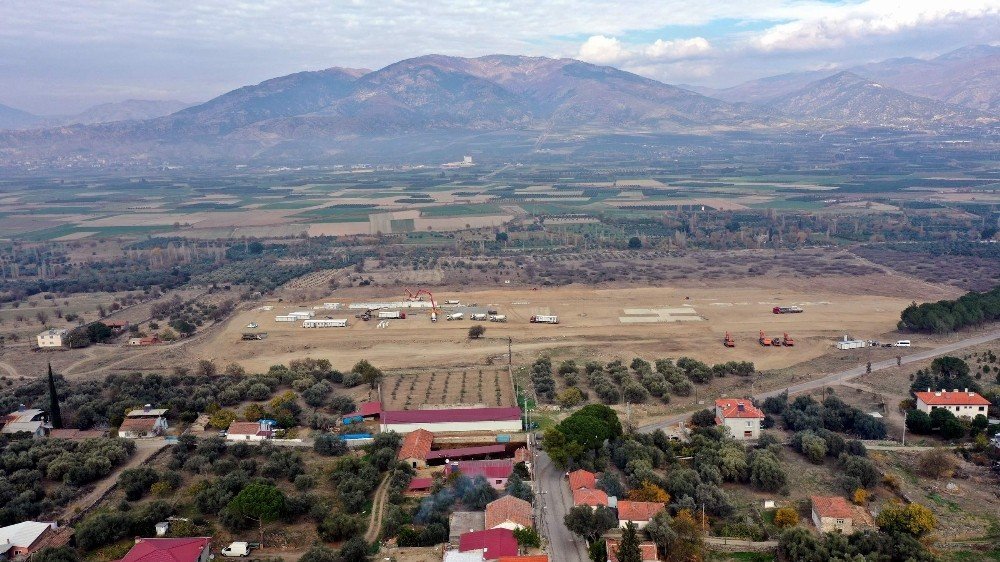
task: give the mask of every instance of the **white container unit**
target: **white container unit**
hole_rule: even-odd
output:
[[[303,321],[302,327],[307,328],[319,328],[342,327],[348,327],[348,319],[307,319]]]

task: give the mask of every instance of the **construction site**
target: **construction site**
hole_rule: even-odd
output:
[[[516,361],[532,360],[543,351],[605,359],[640,357],[657,358],[688,356],[710,363],[734,360],[753,361],[759,369],[783,368],[832,352],[845,329],[874,337],[893,332],[900,311],[910,299],[875,295],[846,295],[831,291],[684,288],[656,287],[611,289],[564,287],[556,288],[523,288],[432,292],[426,289],[364,291],[364,287],[339,290],[317,302],[269,302],[237,313],[224,328],[197,346],[199,351],[221,362],[237,362],[253,372],[306,355],[330,360],[341,369],[363,358],[385,369],[458,367],[507,363],[509,342]],[[480,338],[469,338],[470,326],[480,325],[486,330]],[[267,340],[253,340],[243,334],[267,332]],[[794,313],[775,313],[778,307],[798,308]]]

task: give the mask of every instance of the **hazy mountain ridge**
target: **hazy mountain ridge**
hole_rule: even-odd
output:
[[[994,113],[1000,112],[1000,48],[988,45],[972,45],[929,59],[920,59],[911,57],[897,58],[846,68],[790,73],[753,80],[728,88],[714,90],[698,88],[702,92],[726,101],[765,104],[800,89],[810,83],[827,78],[845,70],[883,85],[914,95]]]
[[[374,146],[411,146],[403,137],[430,134],[460,135],[509,131],[535,135],[558,134],[563,136],[658,133],[708,134],[725,131],[774,130],[832,130],[848,126],[897,128],[911,130],[992,125],[996,115],[909,94],[850,72],[828,75],[823,72],[772,77],[758,82],[756,104],[728,102],[610,67],[569,59],[499,55],[469,58],[429,55],[400,61],[375,71],[338,68],[296,73],[234,90],[200,104],[154,119],[0,133],[0,159],[8,161],[55,158],[76,154],[92,158],[106,156],[240,159],[262,154],[318,157],[339,152],[344,143],[368,142]],[[983,52],[954,53],[954,61],[979,61]],[[927,63],[912,59],[906,65]],[[906,66],[897,60],[895,68]]]
[[[801,89],[771,101],[769,105],[784,114],[815,119],[823,119],[870,126],[928,125],[939,122],[969,126],[988,121],[990,116],[972,109],[908,94],[849,72],[845,71],[826,78],[816,81]]]

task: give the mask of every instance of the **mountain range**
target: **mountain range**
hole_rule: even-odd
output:
[[[400,61],[378,70],[339,68],[295,73],[231,91],[208,101],[164,115],[166,105],[150,106],[144,115],[138,102],[91,111],[91,117],[35,129],[0,133],[0,162],[82,155],[100,157],[245,159],[266,156],[328,158],[347,145],[432,134],[444,137],[509,131],[568,137],[622,133],[714,133],[730,131],[829,130],[846,127],[887,127],[920,132],[955,127],[995,127],[998,121],[997,92],[1000,88],[1000,48],[976,45],[932,59],[895,59],[839,72],[816,71],[762,79],[723,90],[695,92],[614,68],[568,59],[498,55],[470,58],[429,55]],[[32,116],[0,106],[0,119],[22,124]]]
[[[0,129],[33,129],[73,125],[77,124],[88,125],[121,121],[137,121],[150,119],[171,114],[192,105],[192,104],[174,100],[132,100],[100,104],[89,108],[77,114],[65,116],[41,116],[0,104]]]
[[[693,87],[695,91],[726,101],[765,104],[802,88],[809,84],[846,71],[875,82],[913,95],[993,113],[1000,111],[1000,47],[987,45],[975,45],[966,47],[929,59],[908,57],[891,59],[843,69],[818,70],[785,74],[758,79],[725,89],[716,89]]]

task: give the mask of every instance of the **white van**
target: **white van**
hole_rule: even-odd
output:
[[[226,557],[245,557],[249,555],[250,551],[250,547],[248,542],[233,542],[228,546],[221,550],[221,554]]]
[[[900,340],[895,343],[896,348],[897,347],[911,347],[911,343],[910,340]]]

